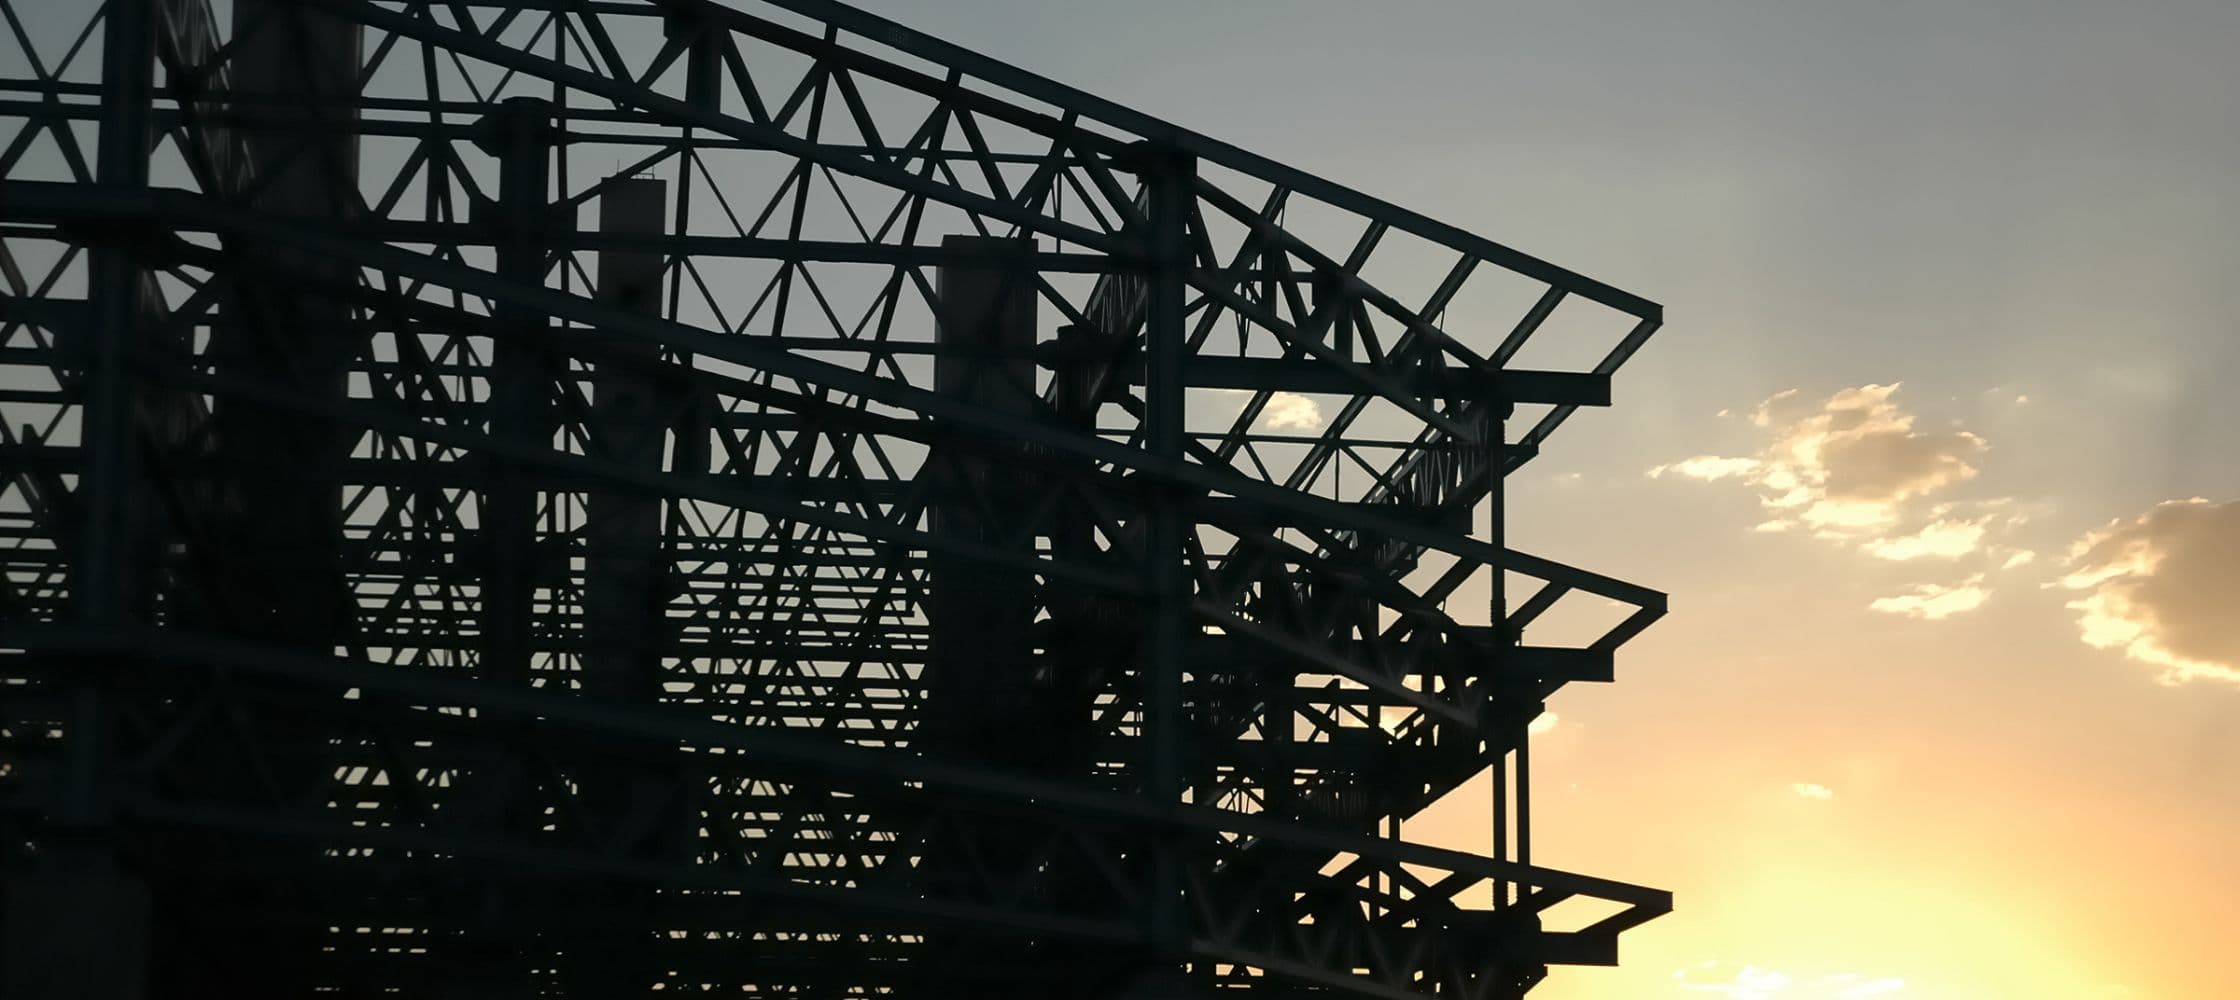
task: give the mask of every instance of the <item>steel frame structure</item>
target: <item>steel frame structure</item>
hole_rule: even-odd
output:
[[[1617,934],[1670,909],[1668,894],[1532,865],[1526,728],[1563,683],[1611,680],[1613,651],[1664,612],[1663,595],[1516,550],[1503,537],[1502,486],[1579,407],[1608,404],[1610,376],[1660,324],[1658,306],[1533,257],[835,3],[803,0],[109,0],[103,5],[0,1],[0,832],[5,832],[0,991],[12,997],[310,996],[973,995],[1520,997],[1554,964],[1614,962]],[[1400,822],[1488,769],[1496,792],[1483,854],[1407,843]]]

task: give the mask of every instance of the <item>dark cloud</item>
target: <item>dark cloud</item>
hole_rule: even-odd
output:
[[[1973,477],[1977,471],[1968,461],[1984,446],[1981,438],[1967,432],[1927,433],[1913,431],[1909,426],[1856,427],[1845,433],[1831,435],[1821,451],[1826,475],[1823,490],[1830,499],[1876,503],[1890,503],[1926,494]]]
[[[1907,520],[1905,502],[1929,496],[1977,474],[1973,459],[1986,446],[1980,436],[1964,431],[1937,432],[1916,430],[1916,418],[1891,401],[1898,385],[1869,385],[1840,390],[1825,400],[1811,402],[1793,389],[1773,396],[1758,407],[1751,420],[1770,434],[1766,447],[1755,457],[1698,456],[1650,470],[1652,477],[1669,473],[1704,480],[1736,479],[1760,487],[1762,504],[1781,521],[1794,520],[1823,531],[1868,533]]]
[[[1965,430],[1921,430],[1916,417],[1893,401],[1898,385],[1870,384],[1841,390],[1824,399],[1807,398],[1795,390],[1779,393],[1758,406],[1750,419],[1767,434],[1765,446],[1754,456],[1701,455],[1649,470],[1652,477],[1671,475],[1705,481],[1736,481],[1756,488],[1762,507],[1772,516],[1755,529],[1773,533],[1799,527],[1882,560],[1958,562],[1971,559],[2008,566],[2026,563],[2030,555],[1999,544],[2023,518],[2007,500],[1949,501],[1941,494],[1979,474],[1976,462],[1988,446],[1982,437]],[[1992,594],[1980,571],[1952,583],[1921,582],[1903,593],[1871,601],[1871,610],[1935,620],[1975,610]]]
[[[2130,520],[2119,520],[2082,538],[2074,547],[2063,585],[2083,594],[2068,606],[2081,612],[2079,623],[2083,640],[2094,647],[2121,649],[2131,658],[2160,667],[2163,680],[2174,682],[2202,679],[2240,682],[2240,543],[2240,501],[2216,503],[2198,499],[2165,502]]]

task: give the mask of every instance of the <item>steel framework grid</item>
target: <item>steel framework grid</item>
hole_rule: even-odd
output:
[[[1613,650],[1664,612],[1662,595],[1507,548],[1499,488],[1659,325],[1657,306],[1550,264],[837,4],[801,0],[239,0],[115,0],[65,19],[2,0],[8,47],[0,47],[0,623],[0,797],[9,891],[0,926],[0,987],[10,996],[614,996],[698,990],[809,995],[1286,994],[1519,997],[1553,964],[1614,962],[1618,933],[1670,909],[1667,893],[1531,866],[1526,726],[1565,681],[1610,679]],[[1399,821],[1490,768],[1494,835],[1484,856],[1405,843]]]

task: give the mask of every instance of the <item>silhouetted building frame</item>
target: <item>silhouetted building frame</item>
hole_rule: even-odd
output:
[[[237,0],[223,25],[204,0],[114,0],[1,54],[0,177],[0,991],[14,998],[634,996],[707,990],[814,996],[1522,996],[1555,964],[1615,962],[1618,934],[1671,909],[1668,893],[1532,865],[1527,727],[1563,683],[1612,680],[1614,650],[1665,612],[1664,595],[1510,548],[1501,487],[1579,407],[1609,404],[1611,376],[1661,324],[1659,306],[1525,254],[833,2],[793,0]],[[1493,835],[1482,854],[1406,843],[1399,822],[1491,769]]]

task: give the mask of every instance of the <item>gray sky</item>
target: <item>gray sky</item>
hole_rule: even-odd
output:
[[[1617,379],[1615,408],[1580,415],[1511,486],[1515,545],[1672,593],[1674,614],[1625,650],[1618,685],[1564,691],[1536,748],[1543,862],[1677,890],[1680,912],[1628,935],[1623,969],[1560,972],[1542,996],[1756,1000],[2214,997],[2229,991],[2228,930],[2239,925],[2240,654],[2240,427],[2229,398],[2240,371],[2240,195],[2240,2],[2213,0],[2079,3],[2072,0],[1723,0],[1483,2],[864,0],[862,6],[943,38],[1498,240],[1666,305],[1668,325]],[[1409,833],[1482,849],[1484,792],[1465,789]],[[75,25],[78,0],[43,0]],[[1849,511],[1874,523],[1813,522]]]
[[[2141,535],[2175,524],[2163,501],[2240,499],[2240,429],[2227,393],[2240,373],[2240,202],[2239,3],[1928,2],[1924,0],[1407,3],[953,0],[939,5],[866,4],[904,23],[1470,229],[1666,304],[1668,326],[1616,381],[1617,407],[1578,419],[1512,487],[1515,544],[1673,592],[1674,615],[1626,650],[1617,686],[1563,693],[1539,756],[1543,850],[1551,863],[1677,889],[1680,912],[1629,937],[1623,969],[1558,973],[1551,997],[2207,997],[2220,988],[2210,928],[2240,925],[2240,910],[2204,887],[2240,881],[2226,848],[2240,827],[2240,684],[2158,681],[2155,665],[2082,642],[2069,550],[2117,518]],[[1973,435],[1966,477],[1892,505],[1910,524],[1979,517],[1991,533],[1964,554],[1900,561],[1866,555],[1896,535],[1750,529],[1775,515],[1767,488],[1643,473],[1695,455],[1762,460],[1798,425],[1754,426],[1748,415],[1776,392],[1814,406],[1848,387],[1893,383],[1886,419],[1912,418],[1911,435]],[[1966,592],[1978,605],[1937,620],[1869,608],[1927,587]],[[1465,801],[1410,829],[1469,846],[1484,804]],[[2183,579],[2194,601],[2240,603],[2240,575],[2213,569]],[[2208,613],[2195,629],[2231,640],[2230,617]],[[2200,532],[2162,552],[2233,543]]]

